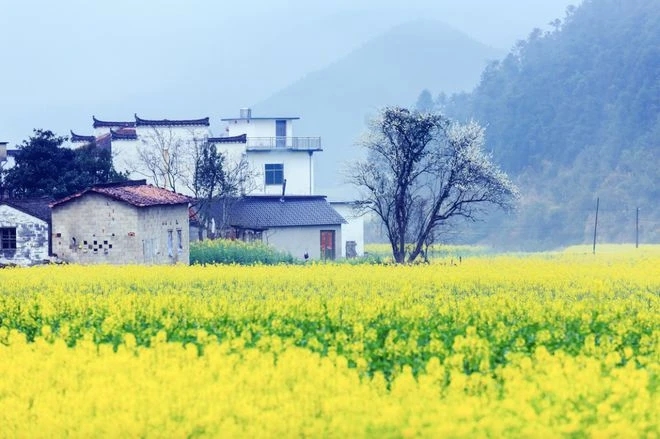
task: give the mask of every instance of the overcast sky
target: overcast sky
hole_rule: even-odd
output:
[[[533,28],[546,26],[554,18],[563,18],[567,4],[577,4],[579,0],[409,0],[402,6],[400,0],[351,0],[317,1],[306,0],[233,2],[204,0],[123,0],[103,1],[81,0],[0,0],[0,141],[8,141],[11,147],[30,136],[33,128],[51,129],[60,135],[69,135],[69,128],[81,134],[91,134],[91,118],[132,120],[134,112],[145,118],[195,118],[209,116],[215,121],[238,113],[238,108],[252,105],[313,70],[322,68],[386,29],[403,21],[421,17],[438,19],[489,45],[507,50],[518,40],[526,37]]]

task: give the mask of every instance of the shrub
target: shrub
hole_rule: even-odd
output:
[[[263,264],[270,265],[284,263],[295,264],[295,260],[291,254],[278,251],[267,245],[262,243],[246,243],[241,241],[222,239],[208,240],[191,243],[190,252],[190,263],[203,265],[208,264],[237,264],[246,265]]]

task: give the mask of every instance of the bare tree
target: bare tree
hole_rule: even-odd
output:
[[[138,157],[142,166],[134,171],[148,177],[152,178],[156,186],[168,189],[176,192],[178,184],[185,184],[186,178],[186,169],[185,162],[187,153],[186,150],[186,142],[169,127],[151,127],[150,131],[141,140],[142,145],[137,147]]]
[[[375,213],[383,223],[396,263],[413,262],[432,243],[441,227],[454,217],[477,220],[488,204],[507,209],[512,208],[517,195],[517,190],[506,175],[495,166],[483,150],[484,130],[475,121],[464,125],[451,121],[439,114],[414,112],[398,107],[386,107],[370,123],[370,129],[360,145],[367,150],[367,159],[357,162],[349,168],[348,180],[361,191],[361,208]]]
[[[192,151],[192,159],[189,163],[193,163],[192,177],[188,179],[188,186],[197,200],[196,210],[201,222],[208,231],[210,227],[211,215],[210,208],[213,203],[221,203],[222,207],[223,217],[217,219],[216,227],[221,230],[225,229],[228,225],[228,214],[234,201],[240,196],[250,192],[254,189],[255,179],[255,171],[251,168],[247,159],[244,155],[234,158],[217,151],[216,145],[205,140],[201,142],[195,142]]]

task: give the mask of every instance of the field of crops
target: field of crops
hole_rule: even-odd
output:
[[[104,267],[55,266],[0,270],[0,429],[2,437],[658,437],[660,433],[660,251],[635,249],[626,253],[472,257],[411,266],[327,264],[280,266]]]

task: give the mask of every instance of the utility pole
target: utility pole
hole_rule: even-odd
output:
[[[639,212],[640,208],[638,207],[637,206],[636,213],[636,248],[640,247],[639,246]]]
[[[594,229],[593,246],[593,254],[595,255],[596,246],[597,228],[598,222],[599,202],[599,198],[598,196],[597,201],[596,212]]]

